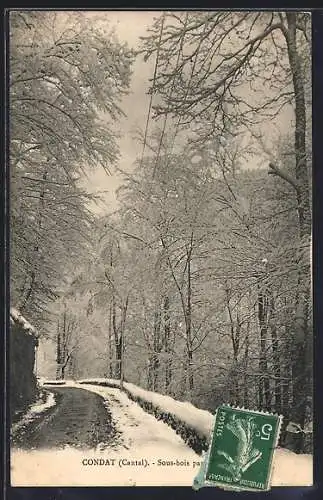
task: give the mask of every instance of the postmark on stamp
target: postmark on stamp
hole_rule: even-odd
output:
[[[241,490],[264,491],[269,490],[272,464],[274,452],[278,442],[282,417],[278,415],[232,407],[224,405],[218,408],[214,422],[213,432],[210,447],[204,459],[203,465],[193,484],[194,490],[204,486],[218,486],[226,489]]]

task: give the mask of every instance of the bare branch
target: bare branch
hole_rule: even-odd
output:
[[[291,176],[286,172],[282,171],[281,169],[271,162],[269,164],[270,171],[267,173],[269,174],[277,176],[288,182],[295,190],[297,194],[299,191],[299,186],[297,180]]]

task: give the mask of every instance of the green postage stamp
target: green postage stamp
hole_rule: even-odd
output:
[[[215,419],[211,443],[198,476],[194,480],[193,488],[198,489],[203,486],[218,486],[226,489],[239,490],[265,491],[270,489],[270,479],[274,450],[278,443],[282,418],[281,416],[267,413],[242,409],[223,405],[218,408]]]

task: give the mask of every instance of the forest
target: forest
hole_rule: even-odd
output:
[[[311,17],[300,12],[222,11],[158,12],[135,48],[119,38],[109,24],[87,17],[87,12],[20,11],[10,13],[10,268],[11,302],[54,347],[57,379],[100,376],[130,382],[213,412],[221,402],[278,413],[296,430],[291,435],[293,450],[302,452],[306,446],[306,429],[312,421],[312,363],[311,208]],[[119,164],[123,98],[130,93],[134,62],[152,66],[146,124],[135,135],[142,152],[125,171]],[[120,176],[116,206],[99,213],[92,208],[101,196],[86,190],[86,179],[97,169],[105,170],[108,182],[112,172]]]

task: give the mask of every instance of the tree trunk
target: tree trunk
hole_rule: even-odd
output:
[[[272,325],[271,329],[272,347],[273,354],[274,376],[275,376],[274,383],[275,408],[275,411],[280,414],[282,410],[282,397],[281,376],[280,361],[279,344],[276,326]]]
[[[230,387],[229,391],[230,395],[230,399],[235,405],[239,404],[240,394],[239,382],[238,373],[238,363],[240,344],[240,329],[241,327],[238,313],[237,315],[236,326],[233,317],[233,311],[231,307],[230,300],[231,300],[230,293],[230,289],[227,284],[225,289],[226,299],[226,304],[230,325],[230,334],[232,345],[233,358],[233,362],[232,367],[230,371]]]
[[[120,379],[121,387],[124,380],[124,336],[128,303],[129,297],[127,297],[125,303],[122,308],[121,313],[121,318],[119,327],[117,327],[116,322],[116,308],[115,299],[113,296],[112,307],[112,321],[114,333],[115,342],[116,358],[116,378]]]
[[[306,113],[305,100],[304,81],[300,58],[297,49],[296,34],[297,12],[287,12],[286,15],[288,27],[287,33],[285,33],[285,37],[287,45],[288,55],[292,75],[294,92],[295,106],[295,172],[298,183],[298,209],[300,234],[301,238],[306,237],[311,235],[311,212],[309,196],[309,184],[306,155]]]
[[[281,360],[282,360],[281,371],[283,379],[282,380],[282,389],[281,412],[284,417],[282,424],[281,433],[281,441],[283,446],[287,446],[287,436],[286,429],[291,417],[292,395],[291,391],[292,381],[292,370],[290,361],[291,353],[291,348],[292,334],[290,331],[290,325],[286,324],[284,327],[284,335],[281,342],[282,349],[282,353]]]
[[[191,301],[192,297],[191,278],[191,261],[192,245],[191,241],[191,246],[188,252],[187,263],[187,299],[186,322],[186,336],[187,358],[187,383],[188,395],[189,399],[191,399],[194,386],[193,363],[193,357],[192,334],[192,305]]]
[[[272,346],[273,360],[274,384],[275,410],[279,415],[282,411],[282,394],[281,375],[280,358],[280,354],[279,349],[280,349],[276,326],[275,323],[276,319],[274,315],[275,306],[274,303],[274,299],[271,293],[270,300],[270,326]]]
[[[311,235],[311,213],[309,195],[309,184],[306,155],[306,116],[304,82],[300,58],[298,52],[296,36],[297,12],[286,12],[287,28],[284,33],[287,45],[288,55],[292,75],[295,104],[295,172],[297,183],[297,204],[300,239],[300,245],[309,244]],[[292,352],[292,387],[293,401],[291,415],[292,421],[304,428],[306,415],[307,399],[310,392],[310,374],[306,364],[308,357],[310,331],[309,330],[309,314],[311,298],[310,281],[310,249],[307,256],[303,257],[307,261],[300,263],[298,300],[296,306]],[[303,449],[304,441],[304,433],[297,433],[294,440],[294,448],[297,453]]]
[[[193,364],[193,353],[192,349],[188,347],[187,350],[187,356],[188,360],[187,365],[187,371],[188,391],[188,395],[191,400],[192,397],[192,392],[194,388],[194,383]]]
[[[112,325],[115,344],[115,358],[114,377],[118,379],[120,378],[120,370],[121,354],[119,342],[119,335],[117,325],[117,318],[116,303],[114,294],[113,292],[112,301]]]
[[[59,380],[61,375],[61,361],[62,363],[61,356],[61,339],[59,321],[57,324],[57,334],[56,353],[56,380]]]
[[[151,362],[152,362],[151,356],[149,356],[147,363],[147,389],[150,391],[154,390],[153,389],[153,371]]]
[[[167,295],[164,300],[164,326],[165,348],[166,357],[165,370],[165,391],[167,395],[170,391],[170,389],[172,378],[172,357],[171,334],[171,326],[170,322],[169,303],[169,298]]]
[[[122,310],[121,334],[121,358],[120,375],[120,379],[121,385],[122,387],[125,377],[125,367],[124,363],[125,355],[124,357],[125,351],[125,329],[127,313],[128,306],[129,300],[129,296],[127,296],[125,303]]]
[[[66,304],[64,303],[63,324],[62,333],[61,354],[61,379],[64,380],[66,361],[67,354],[66,337],[66,319],[67,321],[66,314]]]
[[[246,408],[250,407],[249,406],[249,393],[248,380],[248,376],[247,371],[248,373],[249,355],[249,342],[250,324],[249,321],[247,324],[247,328],[245,340],[244,361],[244,365],[243,384],[244,384],[243,389],[243,403]]]
[[[157,352],[154,352],[152,358],[152,389],[153,391],[157,391],[158,389],[158,385],[159,371],[160,363],[159,356]]]
[[[113,379],[113,366],[112,359],[113,361],[112,352],[112,334],[113,336],[112,327],[112,305],[110,302],[109,309],[109,315],[108,334],[108,368],[107,372],[109,377]]]
[[[122,372],[122,354],[123,344],[122,346],[123,339],[122,334],[117,341],[116,344],[116,370],[115,375],[117,379],[121,380]]]
[[[149,384],[150,390],[156,391],[158,387],[158,383],[160,362],[159,358],[162,346],[160,337],[161,335],[161,312],[159,308],[159,301],[156,302],[154,317],[154,323],[153,334],[152,351],[149,360]]]
[[[270,386],[268,377],[267,356],[266,350],[267,344],[267,328],[268,306],[268,298],[266,293],[260,290],[259,289],[258,296],[258,317],[260,332],[260,347],[259,370],[260,374],[258,394],[259,403],[259,407],[270,411],[271,401]]]

